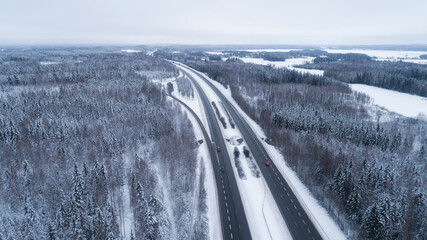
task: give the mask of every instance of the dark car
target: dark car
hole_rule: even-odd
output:
[[[220,152],[220,146],[217,146],[217,151]]]
[[[266,166],[270,166],[270,164],[267,160],[265,163]]]

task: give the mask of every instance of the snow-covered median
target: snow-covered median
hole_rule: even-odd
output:
[[[350,84],[350,87],[354,90],[366,94],[373,99],[373,103],[377,105],[385,108],[391,111],[402,115],[408,117],[415,118],[422,114],[427,117],[427,98],[409,94],[386,89],[367,85],[361,84]]]
[[[298,177],[297,175],[287,164],[284,156],[273,146],[261,141],[272,159],[293,190],[310,217],[315,225],[324,232],[328,239],[334,239],[339,240],[346,239],[345,235],[323,207],[318,202]],[[225,89],[222,85],[217,82],[212,80],[202,73],[212,83],[219,89],[228,100],[246,120],[260,140],[265,139],[265,134],[260,126],[245,113],[234,100],[229,89]]]
[[[263,65],[271,65],[278,68],[286,68],[290,70],[294,70],[301,73],[308,73],[310,74],[323,76],[324,72],[323,70],[310,69],[306,69],[294,67],[294,66],[298,65],[302,65],[308,63],[312,63],[313,59],[316,59],[313,57],[309,57],[295,58],[287,59],[284,61],[271,61],[265,60],[261,58],[254,58],[247,57],[243,58],[239,58],[243,61],[247,63],[251,63]]]

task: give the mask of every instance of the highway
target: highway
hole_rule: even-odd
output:
[[[292,236],[296,240],[301,240],[305,239],[312,240],[317,240],[322,238],[318,230],[314,225],[291,188],[274,163],[258,138],[243,117],[238,112],[231,103],[229,103],[224,95],[204,76],[198,72],[186,66],[180,67],[186,71],[191,71],[202,79],[211,87],[221,100],[232,117],[236,125],[242,134],[256,161],[260,169],[263,176],[266,181]],[[214,113],[208,115],[208,119],[217,123]],[[265,166],[266,161],[270,162],[270,166]],[[226,166],[231,168],[230,163]],[[229,161],[228,158],[223,160]],[[192,82],[196,82],[194,78]],[[220,134],[219,128],[217,131]],[[197,90],[200,92],[203,90]],[[237,186],[232,187],[237,188]]]
[[[187,69],[177,65],[189,77],[196,89],[202,101],[208,123],[212,141],[211,143],[207,142],[209,147],[210,155],[215,157],[211,158],[214,170],[215,180],[216,180],[217,190],[222,228],[223,239],[241,239],[248,240],[252,239],[246,216],[233,170],[224,139],[221,132],[219,124],[210,102],[206,95],[196,80],[195,80],[187,73]],[[218,145],[222,151],[218,152],[215,150]],[[223,173],[220,169],[224,169]]]

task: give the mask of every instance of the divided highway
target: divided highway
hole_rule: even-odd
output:
[[[217,192],[219,200],[219,205],[222,227],[223,239],[241,239],[248,240],[252,239],[246,216],[233,170],[224,139],[221,132],[220,127],[216,119],[216,116],[212,108],[211,104],[203,90],[196,80],[195,80],[187,73],[189,70],[180,66],[178,66],[189,78],[192,81],[198,92],[205,110],[211,136],[212,143],[207,142],[212,159],[213,168],[217,187]],[[218,152],[215,150],[218,145],[222,151]]]
[[[286,223],[294,240],[304,240],[302,239],[315,240],[322,239],[321,235],[308,216],[306,212],[292,190],[289,185],[267,153],[262,144],[243,117],[238,112],[231,103],[228,102],[226,98],[208,79],[198,72],[186,66],[179,65],[185,71],[191,71],[205,81],[215,92],[224,104],[227,110],[231,115],[236,125],[239,129],[252,152],[253,156],[256,160],[265,179]],[[212,113],[208,115],[209,122],[215,121],[211,124],[218,126],[215,116],[211,108]],[[225,164],[232,174],[231,164],[228,157],[224,156]],[[203,91],[194,79],[192,79],[201,95]],[[220,130],[215,128],[214,131],[216,134],[220,135]],[[237,187],[234,183],[233,188],[237,190],[236,193],[238,195]],[[270,162],[270,166],[265,166],[265,162]],[[226,149],[222,140],[222,142],[221,148]],[[222,137],[220,136],[215,136],[215,140]]]

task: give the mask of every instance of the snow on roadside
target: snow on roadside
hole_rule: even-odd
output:
[[[271,61],[265,60],[261,58],[255,58],[245,57],[243,58],[239,58],[243,61],[247,63],[252,63],[262,65],[271,65],[277,68],[286,68],[290,70],[294,70],[301,73],[308,73],[310,74],[323,76],[324,72],[323,70],[311,69],[306,69],[294,67],[294,66],[303,64],[310,63],[316,58],[312,57],[308,57],[296,58],[287,59],[284,61]]]
[[[253,176],[247,160],[246,160],[242,150],[244,146],[248,147],[245,142],[237,145],[231,141],[226,141],[227,150],[229,154],[234,173],[246,214],[253,239],[292,239],[290,232],[270,191],[263,177],[259,178]],[[228,124],[226,130],[220,125],[221,130],[226,139],[236,138],[243,138],[240,132],[237,128],[233,129]],[[238,170],[234,162],[234,147],[239,148],[241,166],[245,174],[246,178],[240,180]],[[219,107],[222,117],[227,115],[223,112],[223,108]],[[264,166],[256,166],[259,167],[266,167]]]
[[[231,158],[234,173],[238,186],[252,236],[255,239],[266,239],[268,235],[272,239],[292,239],[289,231],[283,219],[272,195],[263,178],[259,178],[253,177],[250,173],[250,169],[246,160],[241,159],[242,167],[246,174],[247,178],[243,180],[238,177],[238,171],[234,163],[233,153],[235,145],[233,145],[228,141],[226,141],[227,150]],[[194,73],[187,71],[185,72],[196,79],[205,92],[210,102],[214,101],[216,104],[222,116],[227,116],[219,102],[219,98],[209,86]],[[230,139],[234,137],[240,137],[242,136],[239,130],[231,128],[227,121],[227,129],[224,129],[217,118],[221,129],[226,139]],[[238,146],[242,159],[243,157],[243,147],[246,144],[242,144]]]
[[[204,161],[205,171],[205,187],[207,194],[207,203],[208,208],[207,213],[207,219],[209,227],[209,239],[221,239],[222,237],[221,224],[219,212],[219,208],[217,194],[217,190],[213,168],[206,141],[205,139],[204,143],[199,146],[197,154],[197,162]],[[204,111],[197,93],[193,85],[194,94],[194,98],[183,96],[178,92],[178,88],[176,81],[172,81],[172,79],[167,79],[174,85],[174,90],[171,94],[182,101],[192,109],[199,117],[204,124],[207,124],[206,119],[199,116],[204,116]],[[192,124],[194,133],[197,140],[204,139],[203,132],[197,121],[194,117],[185,107],[181,105],[181,109],[187,113],[187,116]],[[162,84],[166,85],[169,81],[163,81]],[[182,71],[180,72],[179,77],[183,77]],[[200,171],[198,168],[198,175]]]
[[[395,112],[404,116],[413,118],[417,118],[420,114],[424,114],[424,116],[427,116],[427,98],[409,94],[386,89],[367,85],[361,84],[350,84],[351,89],[366,94],[373,99],[374,103],[389,110],[390,111]]]
[[[219,212],[219,208],[217,194],[217,189],[215,180],[214,171],[208,149],[206,141],[199,146],[197,156],[197,162],[204,161],[205,171],[205,186],[207,193],[207,203],[208,208],[207,215],[207,219],[209,226],[209,239],[221,239],[222,237],[221,224]],[[191,113],[184,107],[181,108],[188,113],[187,115],[192,124],[196,139],[204,139],[202,131],[197,121]]]
[[[339,227],[330,216],[327,212],[318,202],[298,177],[296,173],[289,167],[280,151],[273,146],[261,141],[263,145],[278,168],[291,187],[316,227],[325,233],[328,239],[338,239],[336,240],[346,239],[346,237]],[[259,139],[263,141],[266,137],[264,132],[261,127],[242,110],[232,97],[230,90],[226,88],[217,82],[212,80],[205,74],[201,73],[204,76],[222,92],[224,96],[226,96],[228,100],[245,119]]]

